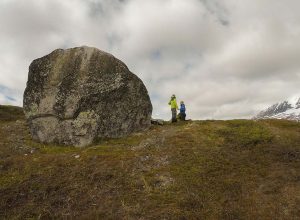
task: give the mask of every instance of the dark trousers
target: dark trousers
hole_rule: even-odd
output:
[[[176,119],[177,115],[177,111],[176,108],[172,108],[171,110],[172,114],[172,122],[177,122],[177,117]]]
[[[183,112],[181,112],[180,115],[180,120],[185,121],[186,117],[186,114]]]

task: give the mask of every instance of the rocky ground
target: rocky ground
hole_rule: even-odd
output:
[[[271,120],[253,121],[243,120],[221,121],[192,121],[153,127],[145,133],[136,133],[126,138],[98,140],[95,145],[83,148],[66,147],[40,144],[32,141],[20,108],[0,106],[0,219],[24,219],[28,218],[39,219],[57,218],[110,219],[298,219],[300,214],[300,123],[281,120]]]

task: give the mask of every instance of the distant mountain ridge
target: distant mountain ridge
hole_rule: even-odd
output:
[[[265,110],[261,111],[258,115],[253,118],[256,119],[283,119],[300,121],[300,97],[297,101],[297,99],[293,101],[284,101],[280,103],[277,103],[273,105]]]

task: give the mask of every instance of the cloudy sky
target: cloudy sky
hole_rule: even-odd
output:
[[[188,118],[199,119],[216,119],[249,118],[262,109],[277,102],[300,95],[300,0],[294,0],[171,0],[21,0],[0,0],[0,104],[22,105],[22,97],[26,84],[29,65],[33,59],[43,56],[58,48],[66,48],[84,45],[92,46],[108,52],[125,62],[131,71],[141,78],[148,89],[154,108],[153,117],[166,119],[170,117],[170,111],[167,104],[171,95],[176,94],[179,100],[185,100]]]

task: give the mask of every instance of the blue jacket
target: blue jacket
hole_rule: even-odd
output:
[[[180,104],[180,113],[185,113],[186,110],[185,105],[186,104]]]

